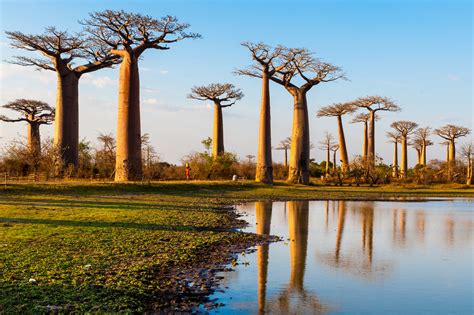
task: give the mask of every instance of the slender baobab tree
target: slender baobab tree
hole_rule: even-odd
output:
[[[401,163],[400,172],[402,177],[405,178],[407,177],[408,164],[407,151],[408,142],[408,138],[415,130],[419,126],[415,122],[407,121],[396,121],[391,124],[391,127],[397,131],[400,136],[401,146],[402,151],[401,152]]]
[[[339,142],[338,149],[340,149],[340,155],[342,163],[342,171],[343,173],[349,170],[349,161],[346,144],[343,126],[342,120],[342,116],[349,113],[352,113],[358,108],[351,103],[339,103],[328,106],[322,107],[318,112],[316,117],[336,117],[338,124],[338,138]]]
[[[427,155],[426,157],[427,146],[433,145],[433,143],[429,138],[429,137],[431,133],[431,128],[429,127],[425,127],[423,128],[418,128],[415,132],[415,137],[414,142],[418,143],[421,147],[420,149],[420,153],[419,164],[423,165],[424,167],[427,163]]]
[[[465,158],[467,163],[466,176],[466,184],[469,185],[473,185],[474,183],[473,168],[473,157],[474,143],[470,142],[463,145],[461,149],[461,155]]]
[[[169,49],[169,44],[190,38],[200,38],[199,34],[185,32],[189,24],[179,23],[177,18],[168,16],[158,19],[145,15],[120,11],[107,10],[89,14],[89,18],[80,22],[85,26],[85,30],[98,43],[108,46],[108,53],[121,59],[120,67],[117,136],[117,148],[115,181],[128,181],[142,178],[141,133],[140,119],[139,72],[138,62],[146,50],[150,49],[165,50]]]
[[[243,93],[232,84],[228,83],[222,84],[216,83],[214,84],[210,84],[206,86],[201,86],[193,87],[190,95],[189,93],[188,98],[204,101],[212,101],[214,104],[214,125],[213,136],[212,153],[214,160],[224,153],[224,144],[223,121],[222,109],[228,107],[232,106],[235,102],[243,97]]]
[[[65,166],[72,165],[77,166],[78,160],[79,126],[79,113],[78,99],[79,79],[83,74],[92,72],[105,67],[109,67],[117,62],[117,58],[106,51],[104,45],[96,43],[81,34],[71,34],[66,31],[61,31],[53,27],[47,27],[43,33],[38,35],[28,34],[16,31],[6,33],[11,42],[10,46],[30,52],[39,52],[44,58],[36,58],[24,56],[15,56],[11,63],[23,66],[31,66],[41,70],[56,71],[57,77],[56,109],[55,120],[54,143],[60,152]]]
[[[422,143],[419,138],[415,138],[410,142],[407,144],[412,147],[417,153],[417,164],[420,165],[421,165],[422,155]]]
[[[287,64],[280,58],[285,49],[282,45],[273,48],[263,43],[255,43],[245,42],[241,45],[246,47],[250,52],[255,63],[246,69],[237,70],[236,74],[260,78],[262,79],[262,90],[260,116],[259,139],[257,160],[256,173],[256,181],[271,184],[273,181],[273,172],[271,148],[271,125],[270,102],[270,95],[269,84],[270,78],[278,71],[283,69]]]
[[[340,147],[338,144],[335,144],[331,146],[331,150],[333,154],[333,167],[332,165],[333,170],[333,174],[336,174],[337,165],[336,154]]]
[[[364,126],[363,133],[362,156],[363,160],[367,159],[368,150],[368,146],[369,130],[368,126],[370,119],[370,113],[359,113],[352,119],[351,123],[363,123]],[[379,117],[375,116],[375,120],[377,121]]]
[[[398,143],[400,142],[401,138],[399,133],[395,132],[387,132],[386,134],[389,139],[394,145],[393,165],[392,173],[392,177],[397,178],[399,177],[399,173],[398,168],[399,168],[398,163]]]
[[[275,149],[279,150],[283,150],[284,152],[284,166],[286,170],[288,167],[288,150],[290,149],[291,143],[291,137],[288,137],[283,140],[280,141],[279,146]]]
[[[18,99],[1,106],[4,108],[18,112],[20,116],[16,118],[10,118],[0,114],[0,121],[9,122],[21,122],[23,121],[27,123],[28,130],[27,137],[28,147],[30,152],[36,161],[40,155],[41,151],[40,125],[47,124],[51,124],[54,120],[55,110],[45,102],[35,100],[23,99]]]
[[[319,142],[321,146],[319,148],[326,151],[326,163],[325,170],[326,176],[328,176],[330,172],[329,164],[331,155],[330,156],[331,149],[334,145],[334,137],[330,133],[326,131],[324,135],[324,136],[323,140]]]
[[[449,162],[454,163],[456,156],[455,142],[457,138],[463,137],[468,135],[471,131],[470,129],[465,127],[448,124],[448,125],[434,130],[434,133],[449,142]]]
[[[356,99],[353,104],[358,107],[367,109],[369,112],[369,129],[368,146],[368,150],[367,157],[369,162],[369,166],[372,167],[375,165],[375,129],[376,113],[380,111],[398,111],[401,109],[393,101],[388,98],[379,96],[368,96]]]
[[[285,68],[279,71],[269,79],[281,85],[293,96],[294,103],[292,137],[288,181],[295,183],[308,184],[310,179],[309,170],[310,148],[308,107],[307,106],[306,94],[312,87],[322,82],[331,82],[345,77],[340,68],[329,63],[322,62],[313,57],[313,54],[306,49],[302,48],[289,49],[282,57],[282,62],[286,64]],[[300,79],[304,82],[298,86],[296,80]]]

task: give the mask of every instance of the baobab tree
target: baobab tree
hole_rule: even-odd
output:
[[[412,147],[417,153],[417,164],[420,165],[421,165],[421,161],[422,157],[421,158],[422,152],[422,143],[419,138],[415,138],[410,142],[407,144]]]
[[[290,149],[291,143],[291,137],[288,137],[283,140],[280,141],[279,146],[275,149],[278,150],[283,150],[284,152],[284,166],[286,170],[288,167],[288,150]]]
[[[333,174],[336,174],[337,165],[336,154],[340,147],[338,144],[335,144],[331,146],[331,150],[333,154]]]
[[[24,50],[28,52],[39,52],[44,58],[36,58],[24,56],[16,56],[10,63],[25,66],[32,66],[39,70],[46,70],[56,72],[57,76],[56,108],[55,119],[54,144],[61,153],[64,166],[72,165],[77,166],[78,162],[79,122],[79,91],[79,80],[82,75],[110,66],[117,62],[117,58],[106,51],[103,45],[94,42],[80,34],[73,34],[59,30],[54,27],[47,27],[42,34],[27,34],[17,31],[7,31],[6,33],[12,47]]]
[[[262,79],[262,90],[260,114],[259,141],[258,148],[256,172],[256,181],[271,184],[273,181],[273,171],[271,149],[271,125],[270,102],[270,95],[269,84],[270,78],[278,71],[283,69],[286,65],[280,58],[285,49],[284,47],[280,46],[273,48],[263,43],[255,43],[245,42],[241,45],[246,47],[250,52],[255,63],[246,69],[237,70],[236,74],[260,78]]]
[[[392,172],[392,177],[397,178],[399,177],[398,164],[398,143],[400,142],[401,138],[399,133],[395,132],[386,132],[386,135],[389,139],[394,145],[394,150]]]
[[[363,135],[362,156],[363,160],[367,159],[368,148],[368,144],[369,132],[368,124],[370,120],[370,113],[359,113],[352,119],[351,123],[362,123],[364,124]],[[379,117],[375,116],[375,120],[377,121]]]
[[[415,130],[418,126],[418,124],[414,122],[408,121],[396,121],[391,124],[391,127],[397,131],[400,137],[401,147],[402,151],[401,152],[401,163],[400,172],[402,177],[405,178],[407,177],[408,163],[407,150],[408,142],[408,138]]]
[[[343,125],[342,120],[342,116],[349,113],[352,113],[358,108],[351,103],[338,103],[323,107],[317,112],[317,117],[336,117],[338,125],[338,137],[339,143],[338,147],[340,150],[340,155],[342,163],[342,171],[343,173],[349,170],[349,161],[345,139]]]
[[[370,167],[374,167],[375,163],[375,129],[376,113],[380,111],[389,111],[393,112],[401,110],[398,105],[388,98],[380,96],[368,96],[356,99],[353,103],[356,106],[360,108],[364,108],[369,111],[369,126],[368,149],[367,157]]]
[[[429,127],[426,127],[422,128],[418,128],[415,132],[415,138],[413,141],[413,143],[418,145],[419,149],[419,160],[418,164],[425,166],[427,162],[426,151],[427,146],[433,145],[432,141],[428,139],[431,133],[431,128]]]
[[[458,138],[466,136],[471,133],[471,129],[464,127],[449,124],[445,126],[434,130],[434,133],[449,142],[449,158],[448,160],[450,164],[455,162],[456,157],[456,153],[455,142]]]
[[[474,183],[473,168],[473,157],[474,143],[470,142],[463,145],[461,149],[461,155],[465,158],[467,163],[466,176],[466,184],[469,185],[473,185]]]
[[[163,50],[168,50],[170,44],[189,38],[200,38],[199,34],[185,32],[189,24],[179,23],[177,18],[168,15],[158,20],[150,16],[122,11],[106,10],[102,12],[89,13],[89,19],[80,22],[85,26],[85,31],[98,43],[108,46],[108,53],[121,59],[119,83],[118,114],[117,133],[116,164],[115,181],[126,181],[140,179],[142,175],[141,141],[139,81],[139,71],[138,62],[145,51],[150,49]]]
[[[293,116],[292,139],[290,154],[290,163],[289,168],[288,181],[295,183],[308,184],[310,178],[309,169],[310,149],[308,109],[306,97],[307,93],[312,87],[321,83],[331,82],[345,77],[340,68],[329,63],[322,62],[313,57],[313,53],[304,48],[294,48],[287,51],[282,57],[282,62],[286,64],[285,68],[279,71],[269,79],[283,86],[293,97],[294,105]],[[298,85],[296,81],[302,79],[302,83]]]
[[[214,104],[214,128],[213,133],[212,154],[215,161],[219,155],[223,155],[224,151],[224,144],[223,121],[222,109],[234,105],[236,101],[241,99],[243,97],[243,93],[232,84],[228,83],[220,84],[219,82],[205,86],[197,86],[192,88],[188,98],[204,101],[212,101]]]
[[[326,162],[325,171],[326,175],[329,175],[329,165],[331,154],[331,150],[334,145],[334,137],[330,133],[326,131],[324,135],[324,136],[323,140],[319,142],[321,144],[320,149],[327,151],[326,152]]]
[[[41,147],[40,126],[44,124],[50,124],[54,121],[55,110],[51,106],[44,102],[36,100],[24,99],[18,99],[1,106],[4,108],[18,112],[20,116],[16,118],[10,118],[0,114],[0,121],[9,122],[26,122],[28,130],[27,135],[27,141],[29,150],[36,162],[41,152]]]

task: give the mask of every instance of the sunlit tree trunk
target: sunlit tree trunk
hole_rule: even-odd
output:
[[[449,158],[448,158],[450,162],[454,162],[456,158],[456,154],[455,143],[454,139],[450,140],[449,141]]]
[[[473,164],[472,157],[470,156],[468,157],[467,174],[467,179],[466,184],[469,185],[473,185],[474,183],[473,168]]]
[[[139,75],[138,62],[137,57],[132,54],[125,53],[120,67],[119,90],[118,115],[117,136],[115,181],[123,181],[138,180],[142,178],[141,136],[140,117]]]
[[[327,149],[326,164],[326,168],[325,166],[326,175],[329,175],[329,171],[330,167],[329,169],[330,157],[330,149],[329,144]]]
[[[333,174],[336,174],[337,163],[336,162],[336,155],[337,151],[334,151],[333,154]]]
[[[269,82],[268,74],[264,72],[262,76],[262,93],[260,117],[259,142],[258,149],[256,173],[256,181],[269,184],[273,183],[273,169],[272,165],[271,142],[271,122],[270,105]]]
[[[422,162],[422,150],[421,148],[417,148],[415,149],[417,153],[417,164],[421,165],[422,164],[421,160]]]
[[[58,71],[57,79],[58,81],[57,88],[55,121],[54,144],[61,154],[65,166],[72,165],[77,166],[78,162],[79,125],[78,100],[79,77],[75,72],[69,71],[62,74]]]
[[[369,166],[374,167],[375,165],[375,113],[374,111],[370,111],[370,123],[369,127],[368,146],[368,158]]]
[[[398,143],[396,142],[394,142],[394,148],[393,165],[393,176],[394,178],[398,178],[399,177],[398,166]]]
[[[259,314],[264,314],[266,301],[266,290],[268,270],[269,244],[265,244],[257,247],[258,255],[257,259],[258,261],[258,298]],[[264,201],[262,202],[256,202],[256,234],[261,235],[269,235],[270,233],[271,218],[272,212],[272,201]]]
[[[214,118],[213,137],[212,152],[214,160],[219,156],[223,154],[224,152],[224,144],[223,125],[223,121],[222,108],[219,103],[215,103],[214,106]]]
[[[306,91],[299,90],[293,93],[294,101],[293,123],[292,132],[292,138],[290,154],[290,160],[288,181],[293,183],[308,184],[310,179],[309,172],[310,141],[309,138],[309,122],[306,95]]]
[[[339,143],[340,156],[342,163],[342,171],[343,173],[349,170],[349,161],[348,156],[345,139],[344,131],[343,127],[342,118],[341,116],[337,116],[338,125],[338,129]]]
[[[305,267],[307,251],[308,233],[309,205],[308,201],[290,201],[288,211],[288,219],[290,243],[290,288],[295,289],[299,291],[303,290]]]
[[[368,131],[368,122],[366,121],[364,122],[363,141],[362,156],[364,160],[367,159],[368,149],[368,136],[369,138]]]
[[[39,130],[40,124],[33,122],[31,122],[27,124],[28,131],[27,140],[29,151],[35,157],[35,161],[39,156],[41,151],[41,145],[40,132]]]
[[[420,164],[424,166],[426,166],[427,162],[426,151],[427,149],[426,140],[423,140],[421,151],[421,155]]]
[[[407,137],[403,135],[402,134],[401,141],[401,150],[402,148],[401,155],[401,163],[400,172],[402,177],[405,178],[407,177],[408,162],[407,159]]]

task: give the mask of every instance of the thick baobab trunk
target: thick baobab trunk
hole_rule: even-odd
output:
[[[456,156],[455,142],[453,138],[452,140],[449,140],[449,158],[448,158],[450,162],[454,163]]]
[[[58,71],[58,78],[56,104],[55,119],[54,146],[59,150],[63,160],[64,166],[72,165],[77,166],[78,162],[79,125],[78,99],[79,77],[76,73],[71,71],[61,75]]]
[[[473,167],[473,162],[471,156],[468,156],[468,161],[467,170],[466,179],[467,177],[466,184],[468,185],[472,185],[474,184]]]
[[[367,154],[368,160],[368,164],[371,168],[375,166],[375,113],[374,111],[370,111],[370,123],[369,127],[368,144],[368,156]]]
[[[134,56],[129,54],[125,54],[120,67],[119,90],[117,135],[116,158],[115,181],[123,181],[138,180],[142,178],[141,136],[140,117],[139,80],[138,59]]]
[[[417,153],[417,164],[420,165],[421,165],[422,153],[421,148],[415,148],[415,149]]]
[[[224,144],[223,125],[223,121],[222,108],[220,104],[216,102],[214,105],[214,118],[213,137],[212,152],[214,160],[216,160],[218,156],[223,155],[224,151]]]
[[[290,201],[288,211],[288,219],[290,243],[290,288],[301,292],[303,289],[305,267],[307,251],[308,235],[309,209],[309,205],[308,201]]]
[[[284,160],[285,158],[284,164],[286,170],[288,167],[288,150],[286,147],[284,150]]]
[[[368,149],[368,122],[366,121],[364,122],[363,141],[362,156],[364,160],[367,159]]]
[[[398,143],[396,142],[394,142],[394,148],[393,165],[393,170],[392,174],[394,178],[398,178],[399,177],[398,166]]]
[[[407,138],[406,136],[402,136],[401,143],[402,150],[401,155],[401,163],[400,172],[402,177],[405,178],[407,177],[408,162],[407,159]]]
[[[265,307],[266,301],[266,291],[268,268],[269,244],[265,244],[257,247],[258,255],[258,298],[259,314],[264,314]],[[271,218],[272,212],[272,202],[266,201],[261,202],[256,202],[256,234],[261,235],[269,235],[270,233]]]
[[[421,155],[420,162],[421,165],[426,166],[427,161],[426,152],[426,146],[427,148],[426,142],[427,141],[423,140],[421,151]]]
[[[40,132],[39,130],[40,124],[34,122],[30,122],[29,124],[28,122],[28,133],[27,137],[28,147],[35,160],[35,164],[37,162],[36,159],[40,156],[41,150],[41,145]]]
[[[269,82],[268,74],[263,73],[262,82],[262,93],[260,117],[259,139],[256,172],[256,181],[269,184],[273,183],[273,169],[272,165],[271,142],[271,124],[270,105]]]
[[[338,129],[339,143],[340,156],[342,163],[342,173],[344,173],[349,170],[349,162],[346,144],[345,139],[344,131],[343,127],[342,118],[341,116],[337,116],[338,125]]]
[[[293,125],[292,130],[292,138],[291,145],[288,181],[293,183],[308,184],[310,179],[309,168],[310,143],[309,138],[309,122],[306,95],[306,91],[296,91],[293,96],[294,100]]]

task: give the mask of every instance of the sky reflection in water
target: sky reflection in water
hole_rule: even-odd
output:
[[[216,313],[253,314],[384,313],[458,313],[467,314],[473,312],[473,210],[474,202],[470,200],[454,200],[450,201],[402,202],[302,201],[278,202],[260,202],[239,206],[238,210],[251,225],[245,231],[282,236],[285,241],[257,247],[256,253],[239,256],[240,264],[234,272],[223,273],[223,292],[216,292],[212,297],[226,305],[212,311]]]

